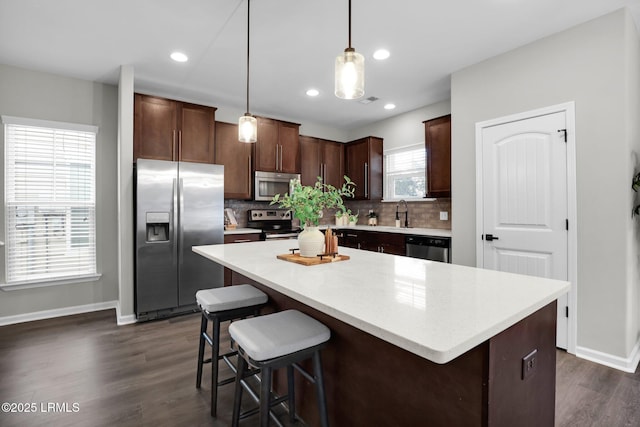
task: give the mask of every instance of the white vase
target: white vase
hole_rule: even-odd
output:
[[[315,257],[319,254],[324,253],[325,237],[323,233],[316,226],[306,226],[298,237],[298,243],[301,257]]]

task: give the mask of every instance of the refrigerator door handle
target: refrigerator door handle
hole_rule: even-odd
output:
[[[178,203],[177,178],[172,178],[172,201],[173,201],[171,209],[173,231],[170,238],[173,244],[172,253],[173,251],[173,260],[172,264],[177,266],[178,262],[178,246],[176,240],[179,232],[178,227],[179,226],[177,213],[176,208],[178,205]]]
[[[183,227],[182,220],[184,213],[184,182],[183,178],[179,178],[178,197],[178,208],[179,206],[178,214],[179,234],[178,251],[179,257],[178,261],[180,266],[182,266],[184,262],[183,258],[184,236],[184,231]]]

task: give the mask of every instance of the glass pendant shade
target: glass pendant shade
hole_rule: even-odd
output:
[[[257,119],[249,114],[244,114],[246,115],[240,117],[238,123],[238,137],[240,142],[251,143],[257,142]]]
[[[336,57],[335,66],[335,94],[338,98],[345,99],[356,99],[364,96],[364,57],[352,48],[346,48],[344,53]]]

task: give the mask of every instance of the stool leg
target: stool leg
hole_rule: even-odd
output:
[[[326,401],[323,378],[322,368],[320,356],[320,352],[316,351],[312,357],[313,361],[314,373],[316,384],[316,390],[319,413],[320,413],[320,422],[322,427],[328,427],[328,416],[327,412]]]
[[[270,399],[271,382],[272,372],[272,367],[262,367],[261,372],[260,397],[260,427],[268,427],[269,423]]]
[[[218,380],[220,345],[220,322],[217,317],[212,320],[213,325],[212,338],[213,343],[211,360],[212,366],[211,397],[211,416],[215,417],[217,413],[217,402]]]
[[[235,384],[234,397],[233,410],[232,423],[232,427],[238,427],[239,422],[241,405],[242,395],[243,390],[241,382],[245,374],[247,368],[247,364],[243,357],[238,354],[238,363],[237,367]]]
[[[288,395],[289,415],[291,423],[295,422],[296,417],[295,406],[295,394],[294,373],[294,369],[292,365],[288,365],[287,368]]]
[[[197,371],[196,388],[200,388],[201,384],[203,365],[204,354],[205,340],[203,334],[207,333],[206,332],[207,326],[207,319],[203,312],[202,316],[199,340],[199,347],[197,367]]]

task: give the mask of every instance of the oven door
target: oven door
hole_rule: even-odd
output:
[[[259,201],[271,201],[276,194],[290,194],[292,185],[291,181],[294,179],[300,179],[300,174],[291,174],[255,171],[255,191],[254,200]]]

